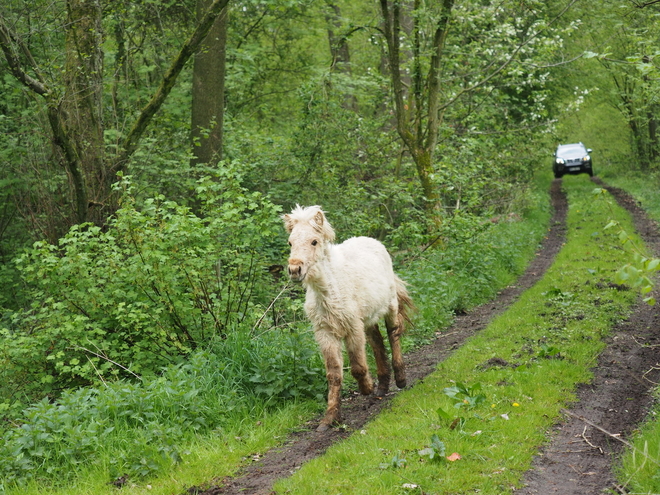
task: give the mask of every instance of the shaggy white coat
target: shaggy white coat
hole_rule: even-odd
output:
[[[320,207],[314,206],[305,208],[298,206],[289,214],[283,216],[291,247],[288,269],[291,279],[302,283],[306,288],[305,310],[314,327],[315,336],[325,360],[329,383],[328,411],[321,427],[339,419],[339,411],[337,383],[341,386],[343,361],[340,342],[345,341],[351,364],[351,372],[358,381],[362,393],[372,393],[373,385],[366,363],[365,346],[367,337],[376,355],[379,372],[379,393],[385,394],[389,385],[389,365],[385,362],[386,354],[377,324],[381,318],[385,318],[398,385],[405,386],[405,375],[398,337],[403,330],[403,321],[406,317],[406,307],[411,307],[412,303],[406,292],[405,285],[394,273],[390,256],[385,247],[377,240],[366,237],[351,238],[340,244],[334,245],[335,233]]]

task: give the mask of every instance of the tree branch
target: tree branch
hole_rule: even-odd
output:
[[[562,60],[562,61],[550,64],[540,65],[528,62],[523,62],[523,66],[524,65],[532,67],[536,69],[543,69],[557,67],[570,64],[583,57],[585,53],[580,53],[580,54],[568,60]]]
[[[64,161],[66,170],[69,172],[75,191],[76,210],[78,223],[82,223],[86,221],[89,207],[86,183],[81,162],[72,142],[62,123],[60,104],[54,98],[50,97],[47,104],[48,108],[47,113],[53,135],[53,139],[63,152],[65,159]]]
[[[654,4],[660,3],[660,0],[654,0],[646,2],[640,3],[637,2],[633,0],[632,2],[635,7],[641,9]]]
[[[184,44],[179,53],[164,76],[160,86],[156,91],[151,100],[142,110],[138,118],[122,144],[122,151],[111,171],[113,174],[123,169],[131,156],[135,151],[148,125],[171,91],[179,75],[186,63],[206,37],[221,12],[228,4],[230,0],[214,0],[209,9],[189,38]]]
[[[398,0],[393,1],[392,11],[390,11],[388,0],[380,0],[381,9],[384,22],[384,32],[388,48],[388,59],[393,89],[396,112],[397,128],[399,134],[406,145],[411,151],[415,149],[414,137],[408,125],[407,118],[408,112],[405,105],[403,95],[404,91],[401,77],[400,62],[400,49],[399,45],[400,29],[400,9]]]
[[[252,32],[252,31],[256,29],[261,22],[269,12],[269,8],[266,7],[259,18],[249,27],[246,33],[242,36],[240,40],[237,44],[235,48],[237,51],[242,45],[248,38]]]
[[[22,83],[27,87],[36,93],[42,96],[47,96],[50,92],[48,87],[44,82],[31,54],[25,45],[22,44],[19,39],[10,29],[6,24],[4,17],[0,16],[0,47],[4,54],[13,75]],[[27,57],[38,79],[36,79],[27,74],[21,64],[18,55],[14,49],[14,44],[18,44]]]
[[[439,105],[439,73],[442,56],[448,32],[448,27],[454,0],[443,0],[443,4],[441,13],[437,28],[434,35],[434,52],[431,59],[431,64],[428,75],[428,106],[429,112],[427,126],[427,130],[426,149],[433,151],[437,142],[439,115],[440,108]]]
[[[75,196],[77,219],[79,223],[86,221],[88,209],[88,197],[85,182],[85,178],[82,172],[82,165],[69,136],[65,130],[62,121],[60,102],[45,82],[34,59],[29,50],[11,30],[6,23],[4,17],[0,16],[0,47],[3,52],[14,77],[29,89],[45,98],[47,107],[47,115],[53,135],[53,141],[57,144],[64,154],[64,165],[69,174],[76,192]],[[24,54],[37,78],[32,77],[25,71],[15,50],[17,45]]]

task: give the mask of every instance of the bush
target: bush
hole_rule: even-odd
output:
[[[313,340],[295,332],[291,332],[279,337],[267,346],[270,352],[264,352],[252,366],[249,380],[254,386],[254,393],[266,399],[277,398],[281,399],[304,398],[313,398],[320,401],[324,399],[327,389],[327,384],[323,361],[316,344]]]
[[[105,229],[90,225],[75,225],[57,246],[40,241],[16,261],[32,303],[28,309],[14,312],[0,331],[0,376],[3,384],[20,384],[21,393],[53,394],[64,388],[107,381],[120,377],[153,375],[164,366],[181,362],[194,350],[213,338],[224,339],[239,327],[253,322],[269,302],[272,280],[266,267],[283,257],[284,240],[276,206],[261,194],[248,192],[240,185],[240,165],[226,164],[215,177],[200,180],[196,189],[202,216],[159,196],[136,205],[129,178],[119,185],[124,189],[122,206]]]

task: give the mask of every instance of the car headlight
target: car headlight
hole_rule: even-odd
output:
[[[590,155],[587,155],[583,157],[582,160],[583,161],[585,162],[590,161]]]
[[[557,158],[556,161],[557,164],[562,164],[562,166],[565,162],[564,159],[560,158]]]

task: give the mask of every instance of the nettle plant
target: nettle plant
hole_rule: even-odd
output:
[[[480,383],[476,383],[472,385],[468,385],[461,383],[456,383],[454,386],[445,388],[442,392],[453,401],[455,409],[463,409],[471,411],[486,403],[486,397],[482,392],[482,387]],[[465,419],[459,416],[458,417],[443,409],[438,407],[437,411],[438,417],[441,421],[451,422],[450,429],[454,429],[457,425],[465,422]]]

